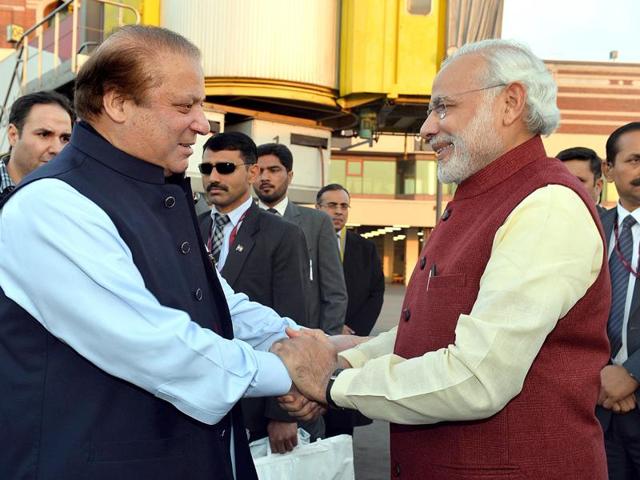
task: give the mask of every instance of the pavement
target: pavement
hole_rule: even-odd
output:
[[[354,453],[355,476],[356,480],[389,480],[389,423],[376,420],[371,425],[355,428],[353,441]],[[381,314],[371,334],[376,334],[388,330],[397,324],[400,313],[405,290],[404,285],[392,284],[386,286],[385,297]]]

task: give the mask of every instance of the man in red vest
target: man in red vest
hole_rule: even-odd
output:
[[[540,136],[552,133],[559,122],[555,82],[546,67],[527,47],[506,40],[488,40],[461,47],[444,65],[434,81],[431,102],[421,133],[437,154],[439,180],[459,185],[420,256],[409,284],[397,327],[340,355],[338,363],[326,339],[304,335],[278,344],[272,349],[283,359],[298,389],[308,398],[335,408],[358,409],[368,417],[391,421],[391,477],[407,479],[605,479],[607,474],[602,432],[594,413],[599,391],[599,373],[610,357],[606,329],[610,298],[610,285],[603,235],[592,198],[559,161],[547,157]],[[294,411],[304,402],[287,395],[281,401]]]

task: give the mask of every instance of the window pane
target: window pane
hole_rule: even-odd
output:
[[[363,186],[362,184],[363,193],[376,194],[395,194],[396,165],[396,161],[365,161],[363,171]]]
[[[331,159],[329,167],[329,183],[337,183],[345,186],[346,171],[345,173],[346,164],[346,160],[335,159]]]

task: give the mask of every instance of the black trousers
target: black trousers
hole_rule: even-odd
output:
[[[604,436],[608,467],[610,480],[640,480],[640,412],[637,408],[626,414],[612,414],[610,420],[607,430],[604,432]]]

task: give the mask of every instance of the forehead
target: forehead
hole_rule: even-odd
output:
[[[46,128],[50,130],[59,130],[70,131],[72,126],[70,116],[62,107],[57,104],[35,104],[30,110],[25,118],[24,127],[22,127],[31,129]]]
[[[479,87],[479,77],[486,67],[486,61],[480,55],[471,53],[456,58],[446,65],[437,75],[434,81],[432,92],[432,99],[443,96],[451,95],[460,92]]]
[[[229,162],[238,163],[238,160],[242,160],[241,152],[238,150],[229,150],[213,151],[209,149],[205,149],[203,156],[203,160],[210,163]]]
[[[152,67],[158,77],[162,82],[151,90],[159,94],[166,94],[196,101],[204,101],[205,97],[204,78],[203,71],[199,59],[184,55],[180,55],[169,52],[161,55],[161,61]]]
[[[258,158],[258,163],[261,167],[266,168],[277,166],[284,168],[278,157],[272,154],[267,155],[263,155]]]
[[[626,133],[620,136],[617,143],[618,151],[618,155],[627,155],[633,153],[640,154],[640,130],[634,130]]]
[[[567,168],[573,175],[585,178],[589,178],[595,176],[591,170],[589,160],[583,160],[575,159],[573,160],[567,160],[563,162]]]
[[[326,202],[344,203],[348,203],[349,198],[345,191],[341,190],[331,190],[323,193],[321,199]]]

